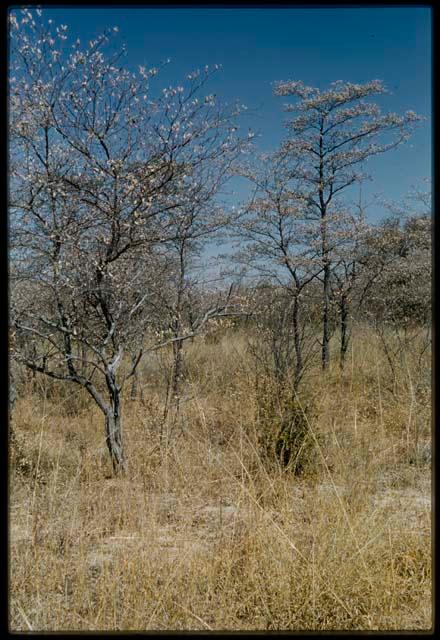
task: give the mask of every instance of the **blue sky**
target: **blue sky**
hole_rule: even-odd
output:
[[[287,99],[273,96],[273,81],[290,79],[301,80],[306,84],[323,88],[334,80],[362,82],[377,78],[383,80],[393,94],[378,99],[381,109],[401,112],[411,109],[428,118],[408,144],[370,161],[369,169],[375,180],[364,187],[365,193],[383,192],[389,199],[398,200],[423,179],[431,175],[431,15],[429,7],[327,8],[249,8],[137,7],[126,6],[72,7],[47,8],[44,12],[47,17],[68,25],[71,35],[88,41],[107,27],[119,26],[119,39],[127,45],[127,62],[131,65],[157,66],[164,59],[171,58],[171,62],[156,79],[159,87],[181,82],[188,72],[206,65],[222,64],[222,69],[211,81],[209,90],[228,102],[239,100],[257,113],[246,117],[242,124],[262,134],[256,143],[258,150],[267,151],[275,148],[285,134],[283,104]],[[238,193],[232,198],[238,200],[244,197],[245,189],[238,185]],[[380,210],[373,207],[370,214],[374,217],[380,216]]]

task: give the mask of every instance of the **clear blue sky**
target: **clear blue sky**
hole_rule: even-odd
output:
[[[411,109],[428,118],[408,144],[370,162],[369,168],[375,180],[365,188],[367,193],[382,192],[390,199],[398,200],[424,178],[431,176],[431,13],[429,7],[409,6],[382,8],[268,8],[138,7],[121,6],[71,7],[45,8],[46,17],[68,25],[72,36],[89,40],[108,27],[119,26],[119,39],[127,44],[128,64],[153,66],[170,57],[172,62],[156,78],[159,87],[183,81],[188,72],[206,65],[222,64],[223,69],[211,80],[210,89],[226,102],[238,100],[257,111],[257,115],[247,117],[244,125],[262,134],[256,143],[258,150],[268,151],[276,147],[284,135],[283,122],[287,117],[281,108],[287,99],[273,96],[273,81],[290,79],[301,80],[306,84],[323,88],[335,79],[360,83],[377,78],[383,80],[393,93],[378,100],[382,109],[400,112]],[[240,187],[236,198],[241,199],[245,191]],[[372,216],[378,216],[380,211],[372,209]]]

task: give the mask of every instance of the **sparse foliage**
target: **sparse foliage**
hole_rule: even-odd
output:
[[[149,82],[157,70],[130,72],[121,64],[121,52],[113,51],[110,32],[83,46],[77,41],[68,48],[67,26],[55,27],[38,19],[29,9],[23,9],[20,20],[11,12],[10,147],[10,198],[11,254],[14,261],[11,320],[18,337],[14,357],[34,371],[83,386],[105,414],[107,442],[115,470],[125,466],[122,442],[121,393],[127,379],[134,374],[144,352],[151,323],[147,304],[157,286],[155,266],[164,247],[181,239],[186,220],[197,211],[203,211],[204,221],[192,222],[193,236],[213,223],[207,207],[240,144],[230,120],[237,111],[220,107],[213,96],[200,95],[212,71],[190,73],[184,86],[168,87],[155,99]],[[210,308],[196,323],[197,328],[217,312]],[[124,355],[131,350],[131,366],[124,368]],[[160,341],[153,341],[149,348],[158,348]]]
[[[280,154],[289,164],[292,178],[295,182],[295,197],[319,223],[320,257],[322,269],[323,291],[322,320],[322,366],[324,370],[328,368],[329,356],[332,255],[331,240],[333,221],[338,221],[339,201],[341,194],[365,176],[359,170],[371,157],[390,150],[407,140],[413,127],[421,118],[410,110],[402,116],[392,113],[382,114],[378,105],[368,102],[366,98],[383,94],[387,91],[381,81],[375,80],[364,84],[345,83],[341,81],[333,82],[328,89],[322,90],[304,85],[301,81],[277,82],[275,95],[291,97],[294,101],[284,106],[287,112],[296,115],[286,123],[289,135],[282,145]]]

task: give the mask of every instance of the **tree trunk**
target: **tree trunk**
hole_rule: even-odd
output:
[[[114,472],[115,474],[124,473],[126,470],[126,465],[124,455],[122,436],[122,422],[121,415],[110,410],[105,416],[106,443],[110,454]]]
[[[293,313],[294,346],[295,350],[295,368],[294,391],[295,393],[297,391],[299,384],[301,380],[303,368],[302,347],[300,331],[299,320],[299,303],[298,296],[295,296],[294,300]]]
[[[324,118],[322,118],[320,125],[319,152],[319,204],[321,216],[320,233],[321,231],[321,255],[323,266],[323,327],[322,350],[322,370],[324,371],[328,368],[329,362],[329,342],[330,338],[329,317],[330,293],[330,273],[329,250],[327,238],[327,208],[330,201],[330,197],[326,200],[324,196],[324,189],[323,185],[324,181]]]
[[[171,374],[168,380],[168,385],[160,435],[161,440],[169,438],[174,428],[179,411],[180,405],[180,384],[183,367],[183,341],[179,340],[173,343],[173,361]],[[168,423],[165,435],[164,428],[171,413],[171,424]]]
[[[107,377],[107,384],[110,395],[110,406],[106,407],[104,412],[105,416],[105,424],[106,442],[110,455],[115,475],[126,471],[126,464],[124,455],[121,406],[120,390],[112,376],[108,372]]]
[[[139,379],[138,366],[134,372],[132,377],[132,381],[130,395],[131,400],[135,400],[139,397],[142,402],[144,398],[143,393],[143,389],[144,388],[140,387],[140,393],[139,390]],[[133,354],[132,359],[132,366],[136,364],[137,354]]]
[[[179,257],[179,279],[177,293],[177,298],[175,310],[174,333],[174,337],[176,338],[182,335],[182,319],[183,303],[185,287],[186,261],[186,236],[184,236],[180,244]],[[183,340],[176,340],[173,344],[173,370],[170,388],[170,393],[171,405],[174,405],[175,415],[178,413],[180,401],[180,382],[182,374],[183,364]]]
[[[344,370],[345,360],[350,338],[349,333],[348,321],[349,317],[349,309],[347,297],[343,294],[340,303],[340,369]]]
[[[322,367],[323,371],[327,370],[329,363],[329,346],[330,336],[329,317],[330,295],[330,267],[326,258],[324,265],[323,297],[323,327],[322,350]]]
[[[180,393],[180,382],[182,374],[183,364],[183,342],[180,340],[173,343],[173,371],[171,385],[171,397],[172,403],[177,404],[179,399]]]

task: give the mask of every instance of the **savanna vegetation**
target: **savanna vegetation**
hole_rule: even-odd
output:
[[[157,69],[130,71],[111,43],[111,31],[84,46],[69,40],[68,28],[45,21],[40,10],[11,11],[9,205],[10,288],[9,503],[10,630],[14,631],[333,630],[427,630],[431,628],[431,205],[429,188],[417,188],[401,203],[382,203],[383,219],[372,224],[360,190],[365,160],[403,145],[420,119],[414,112],[383,114],[372,99],[386,91],[381,81],[358,84],[336,82],[324,91],[291,81],[277,83],[275,93],[291,99],[286,139],[274,153],[260,155],[254,147],[252,134],[241,135],[242,105],[224,106],[206,87],[214,70],[195,71],[180,86],[155,89]],[[249,200],[232,209],[223,201],[223,188],[237,175],[251,186]],[[220,241],[229,248],[215,278],[205,275],[206,247]]]

